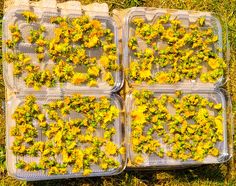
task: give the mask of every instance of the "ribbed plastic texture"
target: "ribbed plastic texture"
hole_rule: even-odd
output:
[[[27,156],[23,157],[19,156],[15,156],[12,152],[11,147],[13,143],[14,139],[10,134],[11,127],[15,126],[15,120],[11,118],[17,107],[23,104],[24,97],[22,96],[20,97],[12,97],[6,104],[6,133],[7,165],[8,173],[12,176],[16,177],[16,178],[30,181],[37,180],[60,179],[70,178],[77,177],[84,177],[82,171],[78,173],[72,173],[70,170],[67,174],[61,175],[48,175],[48,171],[25,171],[21,169],[17,169],[15,165],[17,160],[21,159],[28,163],[33,162],[38,162],[41,157],[31,157]],[[92,173],[88,176],[107,176],[117,174],[121,172],[125,168],[126,162],[126,157],[122,155],[119,155],[114,159],[120,163],[120,167],[106,170],[102,170],[98,165],[91,165]],[[111,140],[114,143],[120,148],[123,144],[123,136],[122,127],[123,116],[122,111],[120,113],[117,119],[115,119],[114,123],[110,124],[109,127],[114,127],[116,131]],[[111,99],[111,104],[117,107],[121,111],[122,109],[122,102],[120,97],[114,94],[110,95],[96,95],[89,93],[82,96],[93,96],[98,97],[105,96]],[[43,96],[37,98],[37,104],[42,108],[44,104],[46,104],[63,98],[60,96],[52,98],[48,98]],[[38,130],[38,138],[34,140],[43,142],[47,141],[47,137],[43,133],[41,127],[37,126],[37,122],[35,122],[35,126]],[[68,120],[83,117],[78,113],[74,112],[62,119],[66,121]],[[98,137],[102,137],[105,131],[101,128],[98,128],[93,136]],[[50,123],[50,119],[48,117],[46,121]],[[60,157],[56,160],[60,162]],[[44,112],[46,110],[41,110]],[[86,144],[83,146],[86,147]]]
[[[28,42],[28,38],[30,35],[30,31],[37,29],[41,26],[43,26],[46,28],[45,39],[49,40],[54,38],[54,30],[57,25],[50,23],[50,17],[55,16],[65,16],[70,18],[82,16],[84,14],[77,10],[57,9],[48,8],[32,7],[26,7],[23,6],[10,9],[5,13],[3,20],[3,40],[5,41],[11,38],[11,34],[9,28],[10,25],[17,24],[21,32],[23,38],[14,52],[20,52],[25,54],[30,57],[34,65],[39,65],[41,70],[45,70],[47,69],[51,71],[56,64],[50,58],[46,49],[45,52],[45,60],[39,64],[35,50],[35,45]],[[123,84],[123,76],[120,70],[112,72],[114,80],[114,86],[111,86],[106,82],[102,80],[102,74],[97,78],[98,84],[96,87],[90,87],[85,84],[78,85],[74,85],[68,82],[64,83],[58,83],[54,88],[48,88],[44,86],[39,90],[44,92],[57,91],[100,91],[115,92],[120,89]],[[10,64],[3,60],[4,76],[5,83],[9,89],[15,92],[36,92],[33,87],[27,87],[24,81],[25,74],[19,77],[13,75],[13,64]],[[97,12],[93,12],[89,11],[84,13],[89,15],[91,19],[96,19],[100,21],[104,29],[110,29],[114,34],[114,42],[117,47],[117,64],[120,65],[119,57],[118,40],[118,32],[116,24],[114,20],[110,16],[103,13]],[[35,13],[38,17],[38,21],[35,23],[27,23],[21,13],[25,11],[31,11]],[[90,49],[86,49],[86,52],[89,57],[96,57],[98,61],[102,53],[102,48],[94,48]],[[87,70],[82,66],[76,67],[76,72],[84,72]],[[3,41],[3,54],[9,50]],[[74,45],[79,47],[79,44]]]
[[[127,149],[128,163],[127,167],[131,169],[133,168],[140,169],[163,169],[193,166],[194,165],[220,163],[229,160],[232,154],[229,142],[230,136],[232,136],[232,123],[230,122],[231,112],[226,114],[226,110],[231,108],[231,104],[225,94],[226,93],[219,88],[224,84],[225,80],[224,77],[219,78],[216,83],[202,83],[199,78],[195,80],[183,80],[174,84],[160,84],[156,83],[152,85],[143,82],[143,83],[138,84],[134,82],[126,76],[129,86],[133,88],[126,97],[125,106],[126,104],[126,124],[127,122],[126,133]],[[217,142],[216,146],[220,152],[218,157],[214,157],[209,155],[202,161],[195,161],[190,159],[186,161],[183,161],[165,156],[161,158],[153,154],[143,154],[144,162],[139,165],[135,165],[130,163],[137,154],[134,153],[131,142],[132,138],[131,134],[132,130],[132,123],[131,112],[136,109],[134,105],[134,99],[132,95],[133,89],[140,90],[148,90],[153,92],[156,97],[163,95],[174,95],[176,90],[181,90],[184,96],[186,94],[197,94],[206,98],[216,103],[221,103],[223,108],[222,118],[224,118],[222,123],[223,131],[223,142]],[[201,17],[205,17],[205,25],[202,29],[212,28],[215,35],[218,35],[218,41],[212,47],[213,52],[217,53],[219,57],[227,59],[229,56],[223,56],[223,53],[217,48],[223,48],[223,36],[221,22],[209,12],[203,12],[183,10],[178,10],[141,7],[134,7],[125,15],[125,22],[123,26],[123,63],[126,69],[128,69],[130,64],[134,59],[134,55],[133,51],[129,49],[128,44],[130,38],[135,35],[135,29],[131,22],[135,18],[141,18],[145,20],[145,23],[154,24],[158,18],[163,15],[170,14],[170,19],[178,19],[185,28],[188,28],[190,24],[196,22],[197,19]],[[147,44],[142,40],[137,37],[138,46],[143,50],[147,48]],[[165,68],[161,68],[157,66],[152,69],[152,75],[161,71],[165,71]],[[166,44],[157,40],[156,46],[161,49],[165,48]],[[160,140],[161,146],[164,150],[165,153],[170,147]],[[169,112],[173,113],[173,108],[169,107]],[[203,66],[203,70],[207,70],[207,66]]]
[[[178,167],[196,165],[203,164],[222,163],[226,161],[230,158],[230,154],[228,146],[227,116],[226,113],[227,103],[224,95],[220,90],[206,91],[193,91],[184,89],[183,92],[183,96],[188,94],[197,94],[202,97],[206,98],[215,104],[222,104],[223,111],[222,115],[223,119],[222,125],[223,131],[223,141],[217,142],[215,146],[219,151],[219,155],[216,157],[209,155],[202,161],[195,161],[190,159],[185,161],[177,160],[179,159],[174,159],[169,157],[165,154],[163,158],[158,157],[157,155],[151,154],[152,155],[146,154],[140,154],[144,157],[144,161],[141,165],[135,166],[128,163],[128,167],[144,168],[153,167],[159,168]],[[126,132],[127,148],[127,155],[129,160],[133,161],[135,156],[138,155],[132,149],[132,144],[131,142],[132,138],[131,134],[132,130],[132,119],[130,113],[136,109],[134,103],[134,99],[132,93],[127,96],[126,102],[127,122]],[[154,96],[157,98],[163,95],[175,95],[175,90],[174,89],[170,90],[154,90]],[[171,146],[164,143],[160,137],[157,136],[153,139],[158,139],[161,144],[160,148],[163,148],[165,153],[166,152],[171,149]],[[175,108],[168,106],[168,113],[175,113]],[[166,125],[165,130],[168,131],[167,127]],[[145,130],[149,130],[146,127]],[[215,113],[210,113],[213,114]]]

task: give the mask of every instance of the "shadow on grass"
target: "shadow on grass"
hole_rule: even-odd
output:
[[[144,171],[136,170],[125,171],[119,175],[108,177],[86,178],[82,178],[62,180],[57,180],[34,182],[28,182],[28,185],[41,186],[73,186],[77,185],[86,186],[97,186],[101,185],[108,186],[152,186],[160,184],[173,185],[189,185],[195,183],[202,185],[223,185],[227,170],[226,165],[206,165],[188,169],[184,169],[159,171],[151,170],[153,171],[148,170]]]

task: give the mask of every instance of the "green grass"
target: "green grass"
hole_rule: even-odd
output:
[[[194,168],[166,171],[126,171],[119,175],[110,177],[77,179],[61,180],[30,182],[18,181],[8,176],[7,175],[5,164],[5,151],[4,147],[5,137],[5,133],[4,112],[2,109],[2,101],[4,101],[4,85],[2,75],[2,66],[0,66],[0,179],[0,186],[4,185],[8,186],[17,185],[54,186],[64,186],[62,185],[73,186],[78,185],[87,186],[91,185],[94,186],[98,185],[113,186],[127,186],[172,185],[189,185],[193,186],[198,185],[236,185],[234,160],[232,160],[226,164],[218,165],[206,165]],[[96,2],[106,2],[111,10],[115,8],[126,8],[134,6],[138,6],[159,7],[164,8],[187,9],[215,12],[228,28],[229,32],[228,37],[230,42],[231,58],[228,64],[230,69],[228,75],[229,80],[225,86],[230,95],[232,100],[234,113],[236,112],[236,26],[236,0],[145,0],[147,1],[139,0],[111,0],[107,1],[103,0],[99,0]],[[81,0],[81,4],[88,4],[94,1],[91,0]],[[0,7],[3,7],[3,0],[0,0]],[[0,12],[0,18],[2,18],[2,9]],[[64,0],[59,1],[63,2]]]

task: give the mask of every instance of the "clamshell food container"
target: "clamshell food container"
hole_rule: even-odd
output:
[[[16,178],[29,181],[38,180],[61,179],[72,178],[76,177],[97,176],[105,176],[114,175],[119,173],[125,169],[126,163],[126,158],[125,154],[119,153],[113,156],[111,155],[107,157],[113,157],[116,162],[118,162],[118,166],[113,168],[103,169],[99,166],[99,162],[90,164],[90,169],[93,171],[88,175],[83,175],[83,167],[79,172],[75,173],[72,172],[73,164],[67,166],[67,170],[68,172],[64,174],[51,174],[50,176],[48,170],[42,170],[26,171],[23,169],[16,168],[16,163],[22,160],[28,163],[34,162],[39,163],[42,156],[42,152],[36,156],[14,155],[11,148],[16,137],[11,135],[11,131],[14,126],[16,126],[16,123],[12,116],[17,108],[19,108],[24,102],[25,96],[20,96],[16,97],[12,97],[7,101],[6,106],[6,138],[7,160],[7,164],[8,174]],[[123,120],[122,105],[122,101],[120,97],[114,94],[111,95],[107,94],[95,94],[87,93],[82,95],[82,97],[88,97],[88,98],[95,95],[96,99],[103,97],[109,98],[110,104],[114,106],[119,110],[119,114],[114,120],[114,122],[109,124],[106,128],[114,128],[115,132],[111,137],[110,140],[106,140],[106,144],[110,142],[114,143],[118,148],[124,147],[124,138],[122,130],[123,130]],[[69,95],[71,96],[60,96],[51,98],[43,95],[36,97],[36,102],[46,117],[46,122],[50,123],[57,122],[47,117],[49,117],[46,113],[43,105],[55,102],[59,100],[65,100],[62,98],[73,96],[74,94]],[[46,142],[50,141],[45,134],[42,127],[40,127],[38,121],[34,119],[33,124],[39,135],[33,141],[40,142]],[[77,119],[84,119],[83,113],[72,111],[71,110],[69,114],[61,118],[64,122],[68,122]],[[79,150],[89,149],[93,145],[88,142],[83,142],[78,140],[76,143],[77,144],[76,149]],[[105,130],[98,125],[96,129],[93,134],[93,138],[103,138]],[[63,155],[61,153],[55,156],[57,162],[62,162]],[[80,127],[81,132],[80,135],[84,135],[88,129],[85,127]],[[101,150],[105,152],[104,146],[100,146]],[[54,144],[57,145],[54,137]],[[26,148],[28,145],[30,148],[30,144],[26,144]]]
[[[158,140],[161,146],[157,148],[157,153],[162,147],[163,151],[163,157],[159,157],[154,153],[138,153],[134,152],[133,147],[132,137],[134,128],[132,116],[131,116],[133,111],[137,111],[137,107],[135,105],[135,99],[132,91],[127,95],[126,102],[126,122],[127,120],[126,135],[127,147],[128,165],[127,163],[128,168],[147,169],[163,169],[194,166],[204,164],[209,164],[222,163],[230,159],[231,155],[231,148],[229,144],[231,133],[229,130],[231,121],[227,119],[227,113],[227,108],[230,108],[230,102],[227,101],[226,96],[223,90],[214,90],[210,91],[198,90],[190,90],[185,88],[181,90],[183,96],[188,95],[198,95],[216,104],[222,104],[222,117],[223,119],[221,123],[222,131],[222,141],[218,141],[214,143],[214,147],[218,149],[219,153],[217,156],[207,155],[205,157],[202,161],[196,161],[192,159],[188,159],[184,161],[180,159],[167,156],[167,152],[172,150],[173,146],[170,144],[164,142],[164,137],[160,136],[156,133],[152,135],[154,140]],[[158,99],[162,96],[165,95],[176,97],[175,90],[173,89],[167,89],[165,90],[151,90],[155,98]],[[147,122],[144,126],[142,131],[142,135],[147,134],[147,131],[155,125]],[[175,117],[176,108],[167,103],[167,108],[172,117]],[[166,134],[171,136],[170,128],[167,121],[163,125],[164,130]],[[139,165],[135,164],[134,160],[137,155],[142,156],[143,160]],[[195,122],[187,119],[188,127]],[[209,109],[212,116],[216,116],[213,110]],[[187,150],[186,149],[186,153],[191,153],[191,149]],[[180,135],[182,139],[186,133]],[[145,89],[136,89],[140,91]],[[231,116],[228,117],[231,118]]]
[[[48,47],[45,48],[43,61],[39,62],[37,58],[36,47],[36,43],[30,43],[28,39],[30,35],[31,30],[39,30],[40,26],[44,26],[46,31],[43,34],[45,40],[51,42],[55,36],[54,32],[58,25],[51,23],[50,18],[59,16],[71,19],[80,17],[87,14],[91,20],[98,20],[101,24],[103,29],[109,29],[113,35],[113,42],[116,46],[116,63],[120,68],[121,64],[119,59],[118,36],[118,30],[115,22],[112,17],[110,17],[108,13],[98,12],[87,10],[83,11],[77,7],[74,9],[65,9],[48,7],[26,6],[17,6],[8,10],[5,14],[3,20],[3,40],[6,41],[11,38],[11,33],[8,26],[17,25],[21,33],[22,38],[13,50],[6,47],[6,42],[3,42],[3,54],[9,52],[18,53],[22,53],[31,59],[32,64],[39,66],[40,70],[48,70],[52,72],[57,62],[53,61],[49,54]],[[69,81],[60,83],[58,80],[55,86],[51,87],[43,86],[36,90],[32,87],[26,85],[24,79],[27,75],[27,71],[20,75],[14,75],[13,68],[13,64],[6,62],[6,58],[3,59],[4,77],[5,83],[10,90],[14,92],[18,92],[23,91],[27,92],[36,91],[48,92],[63,91],[84,91],[88,90],[95,91],[101,91],[105,90],[109,92],[116,92],[123,86],[123,76],[121,70],[121,68],[114,71],[110,71],[114,81],[114,85],[109,85],[104,79],[104,74],[107,70],[103,68],[100,63],[100,58],[103,53],[102,46],[98,47],[86,48],[86,54],[89,59],[96,58],[99,67],[101,67],[101,71],[98,77],[96,78],[97,82],[97,86],[89,86],[85,83],[77,84],[79,85],[73,84]],[[37,22],[27,22],[21,13],[31,12],[37,16]],[[74,64],[74,72],[87,73],[88,69],[84,65]],[[73,48],[82,46],[80,42],[72,43]]]
[[[161,56],[161,52],[165,52],[166,47],[173,48],[172,44],[168,44],[168,43],[165,39],[161,39],[163,35],[151,36],[157,33],[148,33],[156,29],[160,29],[159,33],[160,32],[170,32],[170,37],[175,37],[174,33],[167,29],[171,28],[171,23],[163,23],[163,29],[157,21],[162,17],[167,15],[170,16],[169,20],[179,21],[180,25],[184,29],[186,29],[186,34],[190,29],[190,25],[196,23],[199,18],[204,18],[204,25],[200,27],[200,31],[204,31],[208,29],[212,29],[213,33],[217,38],[217,41],[212,44],[208,46],[212,51],[215,54],[220,58],[223,58],[223,54],[222,49],[223,49],[222,28],[221,23],[218,18],[212,14],[208,12],[203,12],[195,11],[154,8],[142,7],[134,7],[129,10],[124,19],[123,32],[123,63],[126,70],[126,79],[128,82],[129,86],[134,87],[152,88],[159,87],[172,87],[177,89],[180,86],[184,84],[187,86],[217,87],[223,84],[225,80],[223,76],[219,77],[214,83],[208,82],[203,83],[200,79],[200,75],[205,72],[208,72],[209,68],[208,63],[203,63],[201,71],[196,78],[190,79],[183,78],[180,81],[168,83],[163,83],[153,82],[149,83],[145,80],[146,81],[134,82],[135,77],[131,78],[128,76],[132,73],[128,68],[136,68],[129,66],[134,62],[141,63],[143,59],[139,59],[137,56],[142,54],[134,54],[142,51],[143,52],[148,49],[156,48],[157,51],[153,54],[155,58],[157,54]],[[165,60],[172,60],[170,64],[166,65],[163,67],[158,63],[153,63],[151,69],[151,77],[154,79],[157,73],[166,72],[170,72],[171,69],[177,67],[171,67],[172,63],[174,63],[174,58]],[[187,49],[192,50],[194,55],[198,52],[196,48],[190,48],[192,47],[187,45],[177,50],[181,51],[185,51]],[[143,23],[135,23],[138,24],[148,24],[141,27],[136,28],[133,22],[136,19],[140,19],[144,21]],[[154,38],[153,43],[147,44],[144,38],[149,36]],[[130,41],[136,43],[134,47],[139,48],[136,50],[131,50],[130,46]],[[155,25],[155,28],[151,28],[147,25]],[[189,58],[189,63],[191,63],[191,58]],[[169,51],[170,55],[173,54]],[[171,75],[173,76],[175,72]]]

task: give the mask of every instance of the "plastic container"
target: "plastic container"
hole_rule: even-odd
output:
[[[183,95],[190,94],[197,94],[215,103],[216,104],[221,103],[222,105],[223,111],[222,115],[223,119],[222,125],[223,129],[223,141],[218,141],[215,146],[215,147],[219,149],[219,155],[216,157],[209,155],[202,161],[195,161],[190,159],[185,161],[174,159],[169,157],[165,154],[163,158],[158,157],[157,155],[151,154],[142,154],[144,159],[143,163],[137,166],[131,163],[135,155],[137,155],[132,149],[132,145],[131,141],[132,137],[131,135],[132,127],[131,128],[132,119],[130,113],[135,109],[134,100],[133,95],[132,97],[132,92],[127,96],[126,101],[127,126],[126,129],[127,153],[128,159],[129,159],[128,168],[151,169],[149,168],[161,169],[165,168],[166,169],[176,167],[174,168],[192,166],[196,165],[205,164],[222,163],[230,159],[231,155],[231,148],[228,143],[229,138],[232,134],[228,129],[231,127],[228,122],[227,114],[229,114],[226,109],[231,106],[230,102],[226,101],[226,98],[223,91],[219,90],[211,90],[206,91],[200,90],[193,90],[185,88],[186,89],[182,89]],[[169,89],[165,90],[153,90],[154,94],[154,97],[158,97],[162,95],[175,95],[175,89]],[[154,138],[158,139],[161,144],[161,146],[165,151],[171,148],[171,147],[163,142],[161,138]],[[175,112],[173,107],[167,107],[169,112],[172,114]],[[231,118],[231,116],[228,117]]]
[[[52,39],[54,36],[54,30],[56,26],[55,24],[51,24],[49,20],[51,16],[65,16],[70,18],[77,17],[84,15],[81,10],[72,9],[65,9],[53,8],[49,6],[48,8],[28,6],[19,6],[9,9],[5,14],[3,20],[3,40],[5,41],[10,38],[11,34],[9,30],[9,25],[17,24],[22,34],[24,40],[20,42],[18,46],[14,52],[21,52],[30,56],[32,60],[33,64],[39,65],[41,70],[47,69],[51,70],[56,64],[49,58],[47,48],[45,51],[45,61],[39,63],[35,51],[35,45],[28,42],[27,38],[29,35],[31,29],[37,29],[40,25],[45,26],[46,30],[45,37],[47,39]],[[51,91],[59,90],[66,91],[83,91],[90,90],[97,91],[101,90],[111,92],[117,91],[122,87],[123,83],[123,77],[122,73],[119,69],[118,71],[113,71],[112,73],[114,80],[114,86],[111,86],[106,82],[102,80],[102,75],[97,78],[98,84],[96,87],[90,87],[85,84],[78,85],[74,85],[68,82],[66,83],[57,83],[55,87],[51,88],[47,88],[46,86],[42,86],[39,90],[44,92]],[[27,74],[23,74],[20,78],[13,75],[13,64],[9,64],[4,59],[3,64],[4,70],[4,79],[6,84],[9,89],[15,92],[23,91],[27,92],[34,91],[37,91],[30,87],[30,88],[25,85],[24,78]],[[102,24],[103,28],[107,28],[111,30],[114,34],[114,42],[117,47],[117,58],[116,63],[120,65],[119,57],[118,36],[118,32],[116,24],[114,20],[108,14],[101,13],[98,8],[98,12],[85,11],[85,14],[89,15],[91,19],[95,19],[99,20]],[[35,13],[38,17],[38,21],[35,23],[27,23],[21,13],[25,11],[30,11]],[[101,47],[97,49],[91,48],[93,49],[86,49],[86,53],[87,53],[89,57],[96,57],[98,60],[102,53]],[[76,72],[82,72],[86,71],[83,66],[76,66]],[[6,46],[4,41],[3,44],[3,53],[5,53],[9,50]]]
[[[125,22],[123,28],[123,48],[124,58],[123,60],[125,68],[128,70],[131,61],[133,61],[136,59],[133,51],[129,49],[128,44],[130,38],[135,35],[135,29],[131,22],[135,18],[143,18],[145,21],[145,23],[154,24],[158,18],[163,15],[170,14],[170,20],[175,19],[180,20],[182,26],[188,29],[190,24],[196,22],[197,19],[201,17],[206,17],[205,25],[202,29],[212,28],[214,33],[214,34],[218,36],[218,41],[213,45],[211,47],[214,53],[216,53],[220,58],[224,57],[222,51],[216,49],[222,49],[223,45],[222,40],[222,29],[220,21],[214,16],[208,12],[203,12],[183,10],[165,9],[156,8],[134,7],[129,11],[125,17]],[[184,79],[176,83],[170,84],[162,84],[154,83],[152,86],[143,81],[139,84],[136,83],[128,77],[127,78],[128,82],[130,86],[137,87],[150,87],[154,88],[158,86],[163,87],[174,87],[177,89],[180,85],[184,84],[187,86],[193,86],[212,87],[219,86],[224,83],[224,77],[219,78],[217,82],[213,83],[202,83],[199,77],[195,80],[190,80]],[[158,72],[163,72],[168,70],[168,66],[163,68],[157,65],[152,68],[151,73],[153,75]],[[138,48],[143,50],[147,48],[146,42],[138,37],[137,36]],[[166,43],[160,40],[156,42],[157,49],[162,49],[166,47]],[[202,71],[206,71],[208,67],[204,64]],[[166,28],[170,27],[170,25],[166,24],[165,27]]]
[[[121,70],[111,72],[114,79],[114,86],[111,86],[102,79],[103,73],[97,78],[98,85],[95,87],[90,87],[86,84],[76,85],[69,83],[56,83],[55,87],[49,88],[42,86],[38,91],[31,87],[27,87],[24,81],[25,74],[19,77],[13,76],[13,64],[7,63],[4,58],[3,65],[4,80],[7,88],[10,93],[6,99],[6,134],[7,164],[8,174],[16,178],[29,181],[38,180],[58,179],[78,177],[88,177],[83,175],[83,170],[78,173],[73,173],[71,167],[67,174],[53,175],[48,175],[48,170],[44,171],[26,171],[21,169],[17,169],[15,164],[17,160],[21,159],[28,163],[33,162],[37,162],[41,159],[39,157],[19,156],[15,156],[11,149],[14,137],[10,135],[10,131],[11,127],[15,126],[15,120],[13,120],[12,115],[18,106],[22,105],[25,97],[29,95],[34,95],[37,99],[37,103],[41,106],[46,103],[52,102],[60,99],[66,96],[71,96],[75,94],[80,94],[86,96],[92,96],[99,97],[103,96],[111,98],[111,104],[116,106],[120,111],[118,118],[114,122],[108,125],[116,128],[116,133],[112,136],[111,141],[116,144],[118,148],[124,146],[123,121],[124,123],[123,112],[123,103],[121,98],[112,92],[116,92],[123,86],[123,74]],[[41,70],[48,70],[52,71],[56,63],[51,60],[47,50],[44,51],[45,57],[44,62],[38,63],[37,54],[35,50],[35,44],[31,44],[27,39],[32,29],[38,29],[41,25],[47,29],[44,35],[46,40],[51,40],[54,36],[54,30],[58,25],[50,23],[50,18],[54,16],[59,16],[71,18],[79,17],[83,15],[88,15],[92,19],[100,21],[104,29],[110,29],[113,34],[113,43],[116,45],[117,55],[116,65],[121,66],[118,42],[118,30],[115,20],[109,16],[107,4],[100,4],[96,3],[82,7],[79,2],[70,2],[62,4],[57,4],[55,0],[43,0],[33,6],[26,0],[20,3],[16,1],[14,6],[7,10],[4,16],[3,23],[3,41],[11,39],[11,34],[9,29],[9,25],[16,24],[20,30],[23,39],[12,52],[20,52],[25,54],[30,57],[33,64],[39,66]],[[102,169],[97,165],[91,164],[92,173],[87,176],[105,176],[118,174],[123,171],[126,165],[126,155],[118,154],[115,159],[120,165],[116,168],[111,168],[107,170]],[[27,23],[21,13],[25,11],[29,11],[36,14],[38,18],[37,23]],[[89,57],[96,57],[98,61],[102,53],[102,47],[98,48],[86,49],[86,52]],[[42,129],[38,126],[37,122],[33,122],[38,131],[38,137],[34,140],[39,141],[48,141],[47,137],[43,133]],[[74,112],[62,119],[69,120],[72,118],[83,117],[79,114]],[[103,136],[104,130],[100,128],[93,134],[97,137]],[[86,72],[86,68],[80,66],[76,66],[75,72]],[[10,51],[7,47],[5,42],[3,42],[3,53]],[[57,159],[60,163],[62,157],[58,156]],[[102,73],[106,70],[102,68]],[[82,144],[81,148],[85,148]],[[49,123],[49,118],[46,118]],[[79,45],[79,43],[72,46]]]
[[[23,104],[24,98],[26,96],[13,96],[7,101],[6,106],[6,138],[7,160],[7,164],[8,174],[16,178],[29,181],[38,180],[61,179],[79,177],[84,177],[81,171],[78,173],[73,173],[69,170],[68,174],[60,175],[47,175],[48,171],[43,172],[42,170],[38,171],[25,171],[21,169],[16,168],[15,164],[18,159],[22,159],[27,162],[38,162],[40,157],[31,157],[27,156],[23,157],[19,156],[15,156],[10,148],[12,145],[14,137],[10,135],[10,128],[15,125],[15,120],[11,117],[17,107]],[[94,164],[91,165],[91,169],[94,171],[88,176],[103,176],[114,175],[120,173],[125,168],[126,164],[126,156],[124,155],[118,154],[115,158],[120,164],[118,168],[109,169],[105,171],[98,166]],[[123,114],[124,113],[120,112],[118,117],[113,123],[108,126],[113,126],[116,130],[116,134],[114,134],[111,141],[115,143],[120,148],[123,144],[123,135],[122,130]],[[99,97],[103,96],[107,97],[111,99],[111,105],[115,105],[122,112],[122,101],[120,97],[116,95],[112,94],[95,94],[87,93],[82,96],[92,96]],[[37,104],[42,105],[53,101],[60,100],[64,96],[55,96],[52,98],[41,95],[36,97],[37,99]],[[42,141],[47,141],[46,136],[42,133],[42,129],[36,123],[35,126],[38,130],[38,138],[35,140]],[[68,118],[63,118],[64,120],[68,120],[71,118],[79,118],[82,116],[77,113],[70,113]],[[99,127],[94,135],[99,137],[103,135],[104,130]],[[60,158],[58,159],[60,163]]]
[[[203,12],[183,10],[162,9],[158,8],[134,7],[126,14],[123,27],[123,62],[127,72],[126,80],[128,81],[129,86],[136,90],[148,90],[153,92],[155,97],[159,97],[161,95],[174,95],[176,90],[181,90],[185,94],[197,94],[206,98],[208,98],[216,103],[221,103],[223,107],[223,112],[222,116],[224,119],[222,123],[223,129],[223,142],[217,142],[216,147],[219,148],[219,157],[214,157],[209,155],[202,161],[187,160],[187,161],[176,160],[167,156],[166,153],[162,159],[156,155],[152,154],[150,156],[147,154],[143,154],[144,162],[139,165],[135,165],[131,163],[136,155],[132,149],[131,136],[132,124],[131,111],[135,110],[134,101],[132,94],[132,89],[126,97],[126,119],[127,125],[125,133],[126,133],[128,164],[128,168],[147,169],[163,169],[187,167],[203,164],[222,163],[230,159],[232,152],[232,134],[231,109],[231,105],[229,99],[225,94],[226,91],[220,89],[219,87],[223,85],[225,81],[225,77],[221,77],[214,83],[205,83],[201,82],[199,77],[194,80],[188,80],[184,79],[176,83],[170,84],[161,84],[155,83],[150,85],[144,81],[138,84],[128,77],[130,62],[136,60],[134,53],[128,46],[129,39],[135,36],[135,28],[131,22],[134,18],[142,18],[145,23],[153,24],[161,16],[168,14],[170,15],[170,20],[176,19],[180,21],[182,26],[188,29],[190,24],[196,22],[197,19],[201,17],[205,17],[205,24],[202,30],[211,28],[214,33],[218,37],[218,41],[213,45],[211,47],[214,53],[221,58],[223,58],[223,52],[217,48],[223,49],[222,29],[220,21],[212,14],[208,12]],[[151,67],[151,74],[153,75],[158,72],[167,71],[168,67],[162,68],[157,65]],[[148,47],[144,40],[137,37],[138,49],[144,50]],[[162,49],[166,47],[166,43],[159,40],[156,43],[157,49]],[[163,144],[164,142],[160,141],[161,145],[165,152],[171,147]],[[208,67],[204,64],[202,71],[206,71]],[[173,108],[169,107],[170,114],[173,112]],[[168,24],[164,25],[165,29],[171,26]],[[226,49],[228,53],[228,45]],[[229,56],[226,56],[226,61],[227,59]]]

